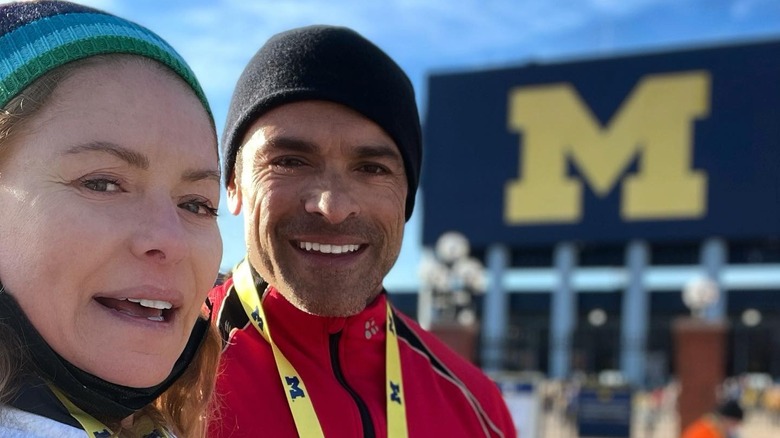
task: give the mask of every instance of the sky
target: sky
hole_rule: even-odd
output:
[[[284,30],[311,24],[343,25],[355,29],[387,52],[407,73],[415,86],[421,117],[425,120],[427,78],[432,74],[524,65],[533,62],[560,62],[575,59],[601,58],[634,53],[644,53],[774,39],[780,40],[780,1],[775,0],[250,0],[90,0],[77,2],[110,12],[148,27],[164,38],[188,61],[200,80],[210,101],[220,136],[234,86],[247,62],[269,37]],[[386,280],[388,290],[416,290],[418,283],[418,267],[421,257],[421,205],[423,193],[407,226],[401,256]],[[223,271],[237,263],[244,255],[243,220],[233,216],[225,209],[223,192],[219,221],[224,243]]]

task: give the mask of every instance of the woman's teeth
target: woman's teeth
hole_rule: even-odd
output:
[[[139,304],[139,305],[144,307],[157,309],[164,310],[172,308],[172,304],[170,302],[155,300],[143,299],[127,298],[128,301]]]
[[[355,244],[341,245],[324,244],[309,242],[299,242],[299,248],[308,251],[315,251],[327,254],[339,254],[358,251],[359,247],[360,246]]]

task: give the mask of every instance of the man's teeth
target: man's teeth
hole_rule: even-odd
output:
[[[127,300],[131,302],[136,303],[144,307],[158,309],[163,310],[172,308],[172,304],[170,302],[154,300],[143,299],[127,298]]]
[[[340,245],[324,244],[309,242],[300,242],[299,245],[300,249],[303,249],[309,251],[317,251],[322,253],[331,254],[338,254],[352,252],[358,251],[359,245],[347,244],[349,245]]]

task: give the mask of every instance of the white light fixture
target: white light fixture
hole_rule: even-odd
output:
[[[470,246],[467,238],[459,232],[450,231],[442,234],[436,243],[434,250],[425,250],[419,269],[419,275],[423,285],[418,303],[418,319],[423,327],[428,328],[435,322],[453,322],[465,325],[473,325],[477,319],[474,308],[473,295],[485,293],[487,284],[484,266],[478,259],[469,256]]]
[[[588,321],[592,326],[599,327],[604,325],[608,319],[607,314],[604,310],[600,308],[592,309],[588,314]]]
[[[762,315],[760,311],[756,309],[750,308],[744,311],[741,316],[741,319],[744,325],[750,327],[754,327],[760,324],[762,320]]]
[[[467,257],[470,250],[470,246],[466,237],[462,233],[451,231],[441,235],[437,241],[435,251],[438,258],[445,263],[453,263],[457,260]]]
[[[719,299],[720,293],[717,283],[707,276],[699,276],[688,281],[685,285],[682,292],[682,298],[684,303],[691,311],[694,316],[703,317],[705,309],[716,303]]]

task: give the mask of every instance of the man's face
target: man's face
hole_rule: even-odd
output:
[[[405,221],[405,202],[408,188],[402,159],[396,144],[378,125],[345,106],[321,101],[306,101],[281,106],[261,116],[249,129],[239,152],[240,163],[228,188],[228,204],[234,215],[244,210],[248,258],[263,278],[276,288],[295,306],[307,312],[324,316],[346,316],[358,313],[381,292],[383,279],[394,263],[400,251]]]

